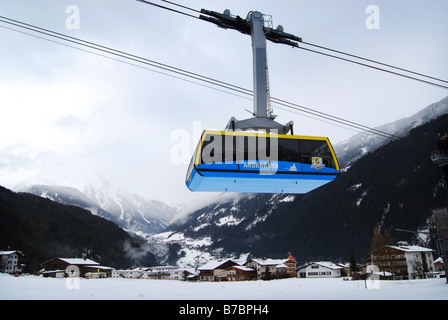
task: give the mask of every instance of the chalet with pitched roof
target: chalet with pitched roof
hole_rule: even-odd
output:
[[[331,262],[322,261],[320,262],[311,262],[301,266],[297,270],[297,276],[300,278],[328,278],[341,277],[342,273],[343,267]]]
[[[257,275],[254,269],[245,266],[235,265],[230,267],[227,270],[227,280],[232,281],[257,280]]]
[[[426,273],[435,271],[433,256],[433,250],[431,249],[418,246],[385,246],[377,250],[376,250],[371,253],[370,264],[377,266],[380,272],[388,272],[392,274],[395,279],[412,279],[425,277]]]
[[[296,267],[296,262],[295,258],[291,255],[286,259],[269,259],[265,258],[261,259],[252,259],[246,262],[244,266],[251,268],[255,270],[258,278],[263,279],[269,277],[275,278],[284,277],[295,277],[296,275],[295,271]]]
[[[208,263],[202,267],[198,268],[199,274],[199,280],[208,281],[223,281],[227,280],[227,269],[233,266],[239,265],[238,263],[230,259],[222,261],[215,261]]]
[[[99,263],[89,259],[77,258],[55,258],[43,263],[45,270],[42,274],[45,276],[54,277],[76,276],[85,277],[86,275],[92,277],[93,274],[100,274],[104,277],[111,277],[114,269],[110,267],[102,266]]]

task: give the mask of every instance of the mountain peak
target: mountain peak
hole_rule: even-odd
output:
[[[110,220],[126,230],[144,236],[158,233],[165,229],[173,218],[177,213],[177,208],[165,204],[156,200],[148,200],[139,195],[130,193],[114,187],[105,180],[89,185],[84,186],[83,192],[73,187],[52,185],[23,185],[16,191],[29,193],[61,203],[77,206],[89,210],[94,214]]]

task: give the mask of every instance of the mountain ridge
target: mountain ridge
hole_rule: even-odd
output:
[[[131,194],[120,190],[115,190],[109,186],[102,189],[92,185],[89,185],[84,188],[84,192],[72,187],[66,186],[36,184],[34,185],[23,185],[14,191],[29,193],[56,201],[57,202],[69,205],[74,205],[90,211],[95,215],[108,219],[128,231],[144,237],[159,233],[168,226],[171,220],[177,212],[177,208],[171,207],[161,202],[153,200],[147,200],[140,196],[135,194]]]
[[[390,141],[390,139],[383,137],[371,132],[361,132],[351,137],[345,141],[335,144],[334,148],[338,158],[339,162],[341,168],[347,168],[369,152],[373,151]],[[397,120],[374,128],[375,130],[402,138],[406,136],[409,132],[412,129],[444,114],[448,113],[448,96],[439,101],[431,104],[418,112],[408,117]]]

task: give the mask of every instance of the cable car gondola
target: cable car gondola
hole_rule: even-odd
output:
[[[254,76],[254,118],[238,121],[232,117],[223,131],[208,130],[204,131],[193,155],[186,176],[186,185],[192,191],[267,193],[306,193],[334,180],[339,175],[339,165],[334,151],[327,137],[316,137],[292,135],[293,125],[292,121],[285,125],[275,122],[270,104],[266,50],[266,39],[279,43],[298,46],[295,41],[302,41],[297,37],[283,32],[283,28],[279,26],[275,30],[270,27],[269,19],[258,11],[250,12],[247,19],[232,16],[228,9],[222,14],[206,10],[202,10],[207,16],[200,16],[200,18],[216,24],[221,27],[234,29],[252,36]]]
[[[334,180],[339,175],[339,165],[333,149],[328,138],[251,132],[225,131],[217,131],[207,130],[203,133],[191,160],[187,173],[186,182],[187,187],[193,191],[271,193],[306,193]]]

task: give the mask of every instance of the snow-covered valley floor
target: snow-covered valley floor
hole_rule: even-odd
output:
[[[422,300],[448,300],[448,286],[445,279],[435,279],[392,281],[380,281],[369,283],[367,289],[365,281],[345,281],[341,278],[321,279],[301,279],[297,278],[280,280],[264,281],[222,282],[185,282],[173,280],[152,280],[115,278],[101,279],[87,279],[79,278],[59,279],[30,276],[15,277],[5,274],[0,274],[0,300],[7,300],[173,300],[318,300]]]

